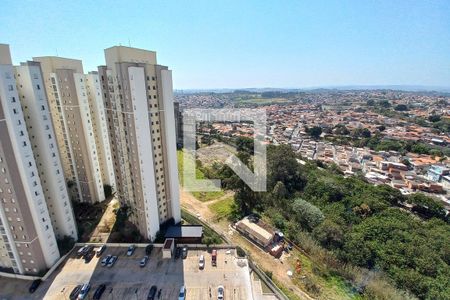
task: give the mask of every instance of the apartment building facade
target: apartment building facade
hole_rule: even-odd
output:
[[[71,202],[68,193],[55,133],[53,128],[52,119],[50,112],[39,62],[27,62],[15,67],[15,74],[19,96],[22,107],[26,125],[40,178],[46,203],[49,210],[51,220],[57,238],[62,238],[65,236],[71,237],[76,241],[78,238],[76,225]]]
[[[106,66],[99,67],[98,71],[102,86],[113,161],[116,179],[117,195],[122,204],[129,206],[131,220],[138,228],[141,234],[150,240],[154,240],[161,224],[173,219],[176,223],[180,221],[179,186],[178,181],[173,94],[171,71],[167,67],[158,65],[156,61],[156,52],[121,46],[115,46],[105,50]]]
[[[37,97],[38,101],[45,104],[45,95],[38,92],[42,81],[36,69],[32,68],[31,73],[25,74],[21,68],[18,72],[25,80],[16,82],[15,70],[12,64],[8,45],[0,45],[0,269],[19,274],[36,275],[52,266],[60,257],[55,234],[44,191],[49,186],[42,180],[59,180],[52,174],[42,174],[35,156],[42,152],[33,152],[34,146],[44,147],[48,142],[32,142],[28,130],[29,125],[23,112],[20,97]],[[20,96],[17,87],[26,84],[30,84],[34,86],[25,92],[22,86]],[[33,117],[38,118],[48,118],[47,111],[42,111]],[[32,75],[31,79],[25,77]],[[30,131],[34,135],[32,127]]]
[[[88,100],[91,113],[91,121],[93,126],[95,139],[99,161],[100,169],[103,183],[111,186],[113,192],[116,188],[113,163],[111,153],[109,137],[105,113],[105,109],[102,94],[102,89],[99,77],[97,72],[88,72],[90,73],[85,75],[85,79],[87,90]]]
[[[71,197],[75,201],[92,203],[105,200],[100,163],[89,104],[86,84],[81,61],[72,59],[49,56],[45,57],[33,57],[34,61],[40,62],[50,106],[53,121],[64,169],[64,173],[70,189]]]

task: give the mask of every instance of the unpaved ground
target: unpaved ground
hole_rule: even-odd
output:
[[[278,260],[260,248],[251,243],[232,228],[230,223],[226,221],[215,222],[215,217],[213,212],[207,206],[213,202],[202,202],[198,200],[191,194],[181,189],[180,192],[182,207],[198,217],[210,225],[216,231],[225,235],[229,239],[232,244],[241,246],[249,252],[254,262],[260,266],[264,270],[272,272],[274,278],[298,295],[304,299],[313,299],[292,282],[291,278],[287,275],[287,271],[295,269],[293,268],[295,267],[286,261],[290,258],[285,254]]]
[[[236,149],[229,145],[219,142],[215,142],[214,144],[201,148],[196,151],[196,155],[201,162],[206,165],[211,164],[216,161],[217,162],[224,163],[230,155],[237,153]]]
[[[89,241],[94,242],[99,242],[106,243],[111,233],[113,227],[116,220],[116,215],[113,211],[114,209],[114,205],[119,202],[114,197],[107,205],[106,209],[102,217],[96,227],[93,231],[90,237]]]

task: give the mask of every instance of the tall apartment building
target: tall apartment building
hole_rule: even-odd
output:
[[[48,56],[46,57],[36,57],[32,59],[41,63],[45,86],[49,100],[51,112],[66,179],[70,180],[69,185],[72,198],[77,201],[86,202],[102,201],[105,199],[99,158],[88,98],[88,90],[86,84],[81,61],[72,59]]]
[[[174,102],[174,111],[175,125],[176,139],[177,149],[179,149],[183,148],[183,114],[180,108],[180,103],[178,102]]]
[[[38,141],[42,136],[30,138],[28,130],[34,134],[31,123],[27,123],[21,105],[21,98],[26,97],[34,98],[45,106],[45,94],[39,92],[42,84],[42,79],[36,68],[29,68],[26,72],[19,68],[18,72],[23,79],[17,83],[15,77],[15,71],[12,64],[8,45],[0,45],[0,269],[14,272],[14,273],[35,275],[53,265],[60,256],[50,214],[46,201],[46,190],[50,181],[58,182],[58,177],[53,173],[40,173],[43,169],[38,167],[38,163],[45,163],[47,158],[40,157],[35,160],[35,156],[42,154],[45,150],[33,152],[33,148],[46,146],[48,142]],[[48,111],[44,110],[37,111],[33,118],[49,119]],[[22,85],[20,96],[17,89],[17,84]],[[26,89],[22,87],[31,83],[32,87]],[[57,172],[58,168],[54,168],[52,172]],[[34,104],[36,108],[42,104]],[[28,103],[26,98],[24,103]],[[45,126],[45,122],[40,123]]]
[[[85,75],[89,105],[91,113],[91,119],[94,130],[94,134],[99,160],[101,174],[103,183],[111,186],[112,190],[116,189],[113,163],[111,154],[109,137],[106,118],[101,86],[99,77],[97,72],[89,72],[89,74]]]
[[[116,178],[117,194],[121,202],[129,206],[131,211],[131,221],[138,227],[141,234],[150,240],[154,240],[161,224],[173,218],[176,223],[180,221],[179,187],[178,180],[172,81],[171,72],[167,67],[157,65],[155,52],[120,46],[105,49],[106,66],[99,67],[99,74],[102,85],[115,172]]]

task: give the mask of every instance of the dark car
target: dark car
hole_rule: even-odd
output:
[[[88,246],[84,249],[84,252],[82,256],[84,258],[86,258],[86,256],[90,256],[93,251],[94,247],[90,245]]]
[[[101,284],[96,290],[93,297],[94,300],[99,300],[101,297],[106,288],[106,285],[105,284]]]
[[[157,287],[154,285],[150,288],[149,293],[147,299],[150,300],[154,300],[157,292]]]
[[[72,300],[76,300],[81,290],[82,286],[83,285],[79,285],[75,287],[70,294],[69,299]]]
[[[188,248],[187,247],[183,247],[182,250],[182,258],[185,259],[187,258],[188,250]]]
[[[145,250],[146,254],[147,255],[151,255],[152,251],[154,247],[152,244],[148,244],[150,245],[147,245]]]
[[[93,251],[91,251],[89,252],[84,255],[84,259],[86,264],[90,262],[94,256],[95,255]]]
[[[175,254],[175,259],[179,259],[181,256],[181,251],[182,253],[181,248],[178,248],[177,246]]]
[[[29,288],[29,291],[30,293],[34,293],[41,283],[42,281],[39,279],[35,279],[37,280],[34,280]]]

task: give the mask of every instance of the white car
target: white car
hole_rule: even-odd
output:
[[[224,288],[221,284],[219,287],[218,285],[218,294],[217,299],[219,300],[223,300],[224,298]]]
[[[204,255],[201,255],[199,259],[199,269],[203,269],[205,265],[205,260]]]
[[[136,247],[134,246],[136,245],[130,245],[128,248],[127,252],[127,256],[132,256],[134,252]]]

